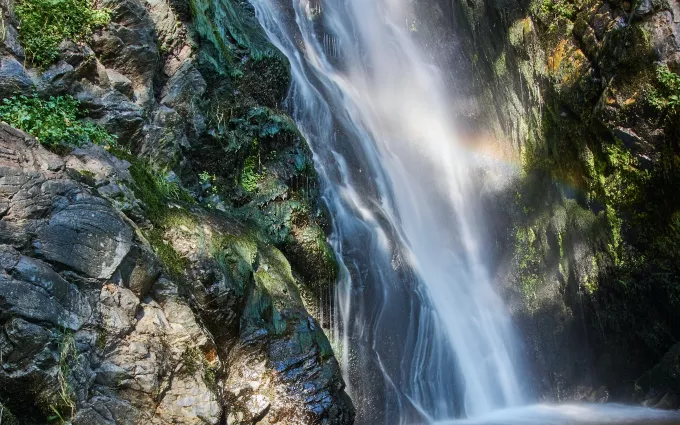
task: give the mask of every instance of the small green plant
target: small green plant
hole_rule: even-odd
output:
[[[186,371],[190,375],[194,375],[200,369],[203,364],[203,354],[198,348],[194,347],[189,347],[183,352],[182,357],[182,362]]]
[[[77,42],[81,42],[88,38],[96,28],[108,25],[110,21],[110,11],[106,9],[96,10],[92,0],[18,0],[14,10],[20,22],[19,31],[19,38],[25,50],[27,59],[39,67],[44,67],[55,61],[59,54],[58,46],[63,40],[68,39]]]
[[[542,275],[540,271],[541,258],[536,247],[536,233],[532,227],[528,227],[524,228],[520,227],[515,230],[515,247],[517,266],[519,280],[521,288],[528,306],[533,310],[537,297],[537,291],[542,280]]]
[[[661,111],[667,110],[670,114],[677,114],[680,110],[680,75],[670,70],[668,66],[664,64],[656,67],[656,76],[659,89],[653,89],[649,97],[651,104]]]
[[[59,350],[59,357],[57,377],[59,387],[56,392],[59,398],[58,402],[49,406],[54,415],[48,418],[48,422],[57,422],[61,424],[68,423],[65,418],[73,416],[75,412],[76,405],[73,399],[74,397],[73,390],[70,385],[69,381],[69,377],[71,370],[71,365],[77,361],[77,350],[74,336],[70,331],[65,331],[62,336],[58,344]]]
[[[193,199],[189,193],[182,187],[175,176],[165,169],[161,169],[160,171],[153,174],[154,178],[154,183],[159,195],[164,198],[170,200],[192,203]]]
[[[40,143],[51,147],[64,146],[79,146],[90,142],[95,144],[106,145],[115,145],[115,136],[111,135],[102,128],[92,123],[86,122],[79,119],[83,112],[79,110],[80,102],[71,96],[50,97],[46,100],[41,99],[36,95],[31,96],[15,96],[4,99],[0,107],[0,119],[12,126],[28,133],[35,137]]]
[[[541,5],[539,11],[542,16],[547,17],[554,18],[552,19],[563,17],[561,18],[572,19],[576,12],[576,8],[574,4],[568,0],[544,0]]]
[[[218,189],[216,185],[216,176],[206,171],[199,174],[199,179],[204,190],[208,190],[210,194],[215,195],[218,193]]]
[[[260,158],[259,153],[258,141],[255,139],[252,143],[251,150],[252,154],[246,158],[240,178],[240,183],[245,192],[250,193],[255,193],[258,188],[258,181],[262,179],[262,175],[259,171]]]

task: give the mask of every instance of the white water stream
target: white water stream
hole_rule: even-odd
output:
[[[411,38],[409,22],[411,15],[407,0],[250,0],[269,38],[290,59],[293,81],[288,101],[293,117],[310,144],[324,188],[324,196],[334,220],[334,247],[341,256],[341,282],[338,290],[335,335],[342,342],[336,349],[345,370],[348,391],[358,409],[357,425],[443,423],[461,417],[481,418],[499,409],[520,406],[530,401],[519,377],[522,373],[516,357],[513,330],[505,307],[494,291],[484,259],[484,225],[473,175],[474,160],[459,142],[438,68],[424,62],[419,46]],[[545,424],[567,424],[557,420]]]

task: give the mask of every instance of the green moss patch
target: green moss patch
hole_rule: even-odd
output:
[[[195,218],[185,208],[193,204],[194,200],[181,186],[178,181],[170,179],[168,172],[154,170],[151,165],[122,150],[116,149],[112,152],[118,157],[131,163],[129,171],[133,179],[132,189],[135,195],[141,202],[146,217],[151,223],[153,227],[141,230],[168,272],[173,278],[181,280],[188,261],[177,252],[165,236],[166,232],[170,229],[184,227],[195,227]],[[172,208],[171,203],[175,204]]]

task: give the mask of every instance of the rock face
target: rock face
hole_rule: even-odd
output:
[[[651,406],[678,407],[676,374],[667,371],[680,335],[680,287],[678,215],[680,204],[674,194],[680,181],[678,173],[680,118],[674,102],[680,90],[680,10],[676,1],[555,0],[509,1],[482,0],[462,2],[437,1],[421,13],[436,24],[432,32],[421,35],[447,55],[450,38],[456,39],[458,60],[447,63],[470,84],[458,89],[460,97],[472,99],[463,111],[477,121],[481,139],[496,141],[494,151],[520,164],[521,171],[514,182],[489,196],[489,207],[504,217],[493,230],[498,246],[500,280],[507,283],[503,291],[524,336],[527,364],[539,396],[551,400],[601,400],[644,401]]]
[[[4,424],[71,423],[75,425],[150,424],[305,424],[350,425],[355,415],[320,317],[313,317],[321,291],[328,291],[338,268],[322,229],[327,227],[309,149],[289,117],[277,109],[288,88],[289,73],[286,61],[266,40],[249,6],[229,0],[166,1],[162,0],[106,0],[100,5],[111,10],[111,23],[83,43],[62,42],[58,60],[46,69],[32,69],[24,59],[13,8],[2,2],[4,37],[0,46],[0,97],[36,93],[41,97],[72,95],[86,112],[86,118],[117,137],[118,146],[111,149],[90,145],[50,153],[29,135],[0,122],[0,421]]]

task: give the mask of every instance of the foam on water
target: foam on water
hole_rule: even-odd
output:
[[[614,404],[601,405],[591,404],[566,404],[564,405],[537,405],[496,411],[475,419],[437,422],[433,425],[643,425],[680,425],[680,413],[671,411],[664,411]]]

